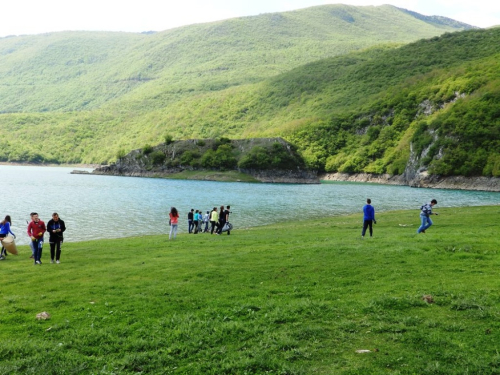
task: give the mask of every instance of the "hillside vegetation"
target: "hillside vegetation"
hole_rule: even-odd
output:
[[[438,17],[424,17],[392,6],[360,7],[328,5],[291,12],[260,15],[186,27],[150,34],[72,32],[4,38],[0,40],[0,98],[1,160],[41,162],[107,162],[115,159],[120,149],[128,150],[161,142],[167,132],[178,138],[260,135],[267,132],[276,134],[302,118],[286,103],[289,87],[282,93],[271,86],[278,82],[285,86],[290,70],[327,57],[343,55],[383,43],[399,44],[471,27],[451,20]],[[275,104],[290,114],[290,120],[275,111]],[[274,97],[284,96],[278,103],[273,103]],[[311,96],[320,88],[310,87]]]
[[[179,234],[175,241],[168,241],[168,235],[64,244],[60,264],[50,264],[45,249],[41,266],[33,266],[28,246],[20,247],[20,256],[10,255],[0,263],[3,280],[0,296],[0,374],[184,374],[188,375],[254,374],[323,375],[406,374],[499,374],[500,356],[497,349],[500,338],[500,301],[498,297],[500,257],[500,241],[497,222],[500,206],[440,209],[434,225],[426,234],[417,235],[418,211],[379,212],[373,238],[360,239],[362,214],[305,221],[291,220],[275,225],[244,230],[236,229],[228,236]],[[51,315],[50,320],[36,320],[36,315],[44,311]]]

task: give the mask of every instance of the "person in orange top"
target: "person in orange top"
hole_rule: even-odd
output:
[[[175,207],[171,207],[171,210],[169,214],[170,220],[170,226],[169,241],[173,236],[174,240],[176,237],[178,225],[178,221],[179,215],[177,210]]]
[[[34,264],[42,264],[41,260],[43,244],[43,236],[46,231],[46,227],[44,221],[40,220],[38,215],[35,211],[32,216],[32,220],[28,226],[27,232],[31,239],[33,243],[34,255]]]

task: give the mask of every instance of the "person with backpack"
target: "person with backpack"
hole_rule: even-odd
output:
[[[417,233],[425,233],[425,232],[429,227],[433,225],[433,223],[430,217],[433,213],[432,210],[433,206],[437,204],[437,200],[432,198],[431,202],[425,204],[421,206],[421,211],[420,216],[421,222],[421,226],[418,228]],[[433,214],[438,215],[438,212]]]
[[[376,223],[375,216],[375,212],[374,208],[371,204],[371,199],[367,199],[367,203],[363,208],[363,212],[364,216],[363,221],[362,238],[364,238],[367,228],[369,228],[370,237],[374,236],[373,235],[372,223]]]

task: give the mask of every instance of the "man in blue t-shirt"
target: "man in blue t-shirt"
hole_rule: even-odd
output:
[[[375,215],[375,211],[373,206],[371,206],[371,199],[367,199],[367,204],[363,207],[364,221],[363,223],[362,238],[364,238],[366,231],[366,229],[369,227],[370,238],[371,237],[373,236],[373,232],[372,223],[376,224]]]

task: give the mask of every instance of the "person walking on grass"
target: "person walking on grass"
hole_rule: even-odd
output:
[[[29,243],[32,254],[31,253],[30,259],[34,259],[35,253],[35,249],[33,243],[34,242],[30,239]],[[33,218],[34,212],[31,212],[30,215],[30,219],[32,222]],[[31,223],[26,220],[27,225],[29,225]],[[29,234],[28,235],[29,237]]]
[[[224,228],[225,221],[224,206],[220,206],[219,219],[218,227],[216,231],[216,234],[220,235],[222,232],[223,226]]]
[[[11,224],[12,224],[10,215],[6,215],[3,221],[0,222],[0,240],[3,240],[10,232],[14,238],[16,237],[12,231],[11,230]],[[0,256],[0,260],[4,260],[7,255],[7,253],[6,249],[2,246]]]
[[[169,240],[171,240],[173,235],[173,239],[175,239],[177,234],[178,223],[179,215],[177,210],[175,207],[171,207],[171,210],[169,214],[170,220],[170,227]]]
[[[374,223],[376,224],[375,216],[375,212],[374,208],[371,204],[371,199],[367,199],[366,204],[363,208],[363,212],[364,216],[363,220],[362,238],[364,238],[367,228],[369,228],[369,233],[371,238],[373,235],[373,231],[372,224]]]
[[[198,233],[199,225],[199,210],[196,210],[194,214],[194,222],[193,220],[194,226],[194,234],[196,234]]]
[[[60,264],[61,246],[63,242],[63,234],[66,229],[64,221],[60,219],[58,213],[54,212],[52,215],[52,219],[47,223],[47,230],[49,233],[49,239],[51,258],[51,263],[55,263]]]
[[[228,206],[227,204],[226,209],[224,212],[225,218],[225,223],[229,223],[229,214],[231,213],[230,208],[229,204]],[[230,230],[227,230],[227,234],[230,235]]]
[[[430,217],[433,213],[432,210],[433,206],[437,204],[437,200],[432,198],[431,202],[425,204],[421,206],[421,211],[420,216],[421,222],[421,226],[418,228],[417,233],[425,233],[425,232],[429,227],[433,225],[433,223]],[[433,214],[438,215],[438,212]]]
[[[208,233],[208,229],[210,220],[210,211],[206,211],[206,213],[203,217],[203,222],[205,223],[205,227],[204,228],[203,233]]]
[[[188,214],[188,233],[192,233],[193,228],[194,224],[193,225],[194,215],[194,209],[191,209],[190,213],[189,211]]]
[[[38,215],[35,211],[32,216],[32,220],[29,224],[27,230],[28,235],[33,243],[34,255],[34,264],[42,264],[41,260],[43,245],[43,236],[46,231],[46,227],[44,221],[40,220]]]
[[[211,230],[211,234],[215,233],[214,232],[214,229],[216,229],[219,217],[216,206],[214,207],[210,215]],[[217,234],[217,229],[216,232]]]

